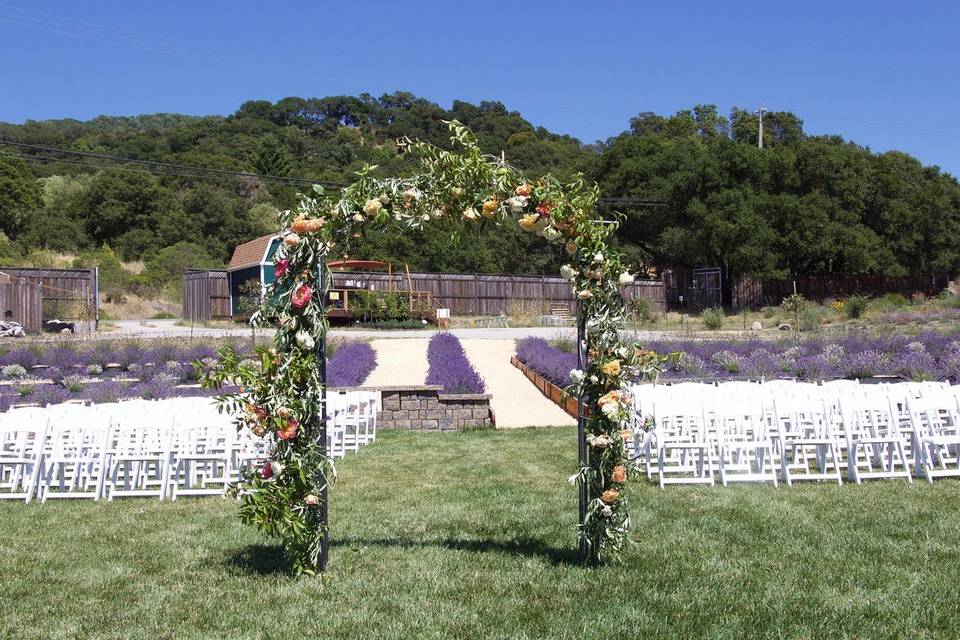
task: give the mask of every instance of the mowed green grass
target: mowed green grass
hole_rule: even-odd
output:
[[[575,490],[566,483],[575,466],[575,430],[561,428],[440,434],[382,433],[377,443],[343,461],[332,501],[333,544],[329,574],[318,578],[289,576],[275,543],[236,522],[234,503],[214,498],[162,503],[140,499],[111,503],[0,504],[0,638],[700,638],[954,638],[960,636],[960,482],[945,480],[932,485],[879,482],[858,486],[805,485],[776,489],[764,486],[659,489],[642,481],[631,491],[636,541],[621,565],[590,569],[579,566],[574,548]]]

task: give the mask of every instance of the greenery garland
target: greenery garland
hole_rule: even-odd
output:
[[[223,350],[219,363],[205,374],[205,385],[219,388],[228,382],[240,385],[240,393],[220,396],[221,409],[234,413],[238,426],[249,426],[256,434],[269,434],[274,445],[268,463],[245,474],[236,489],[241,501],[240,517],[282,540],[297,572],[315,572],[324,532],[319,519],[321,490],[336,476],[332,461],[324,456],[318,439],[321,404],[320,365],[315,347],[326,333],[326,280],[319,277],[328,257],[348,255],[352,241],[371,230],[389,228],[412,229],[427,225],[447,225],[456,234],[467,228],[514,223],[563,247],[570,259],[560,272],[569,279],[579,301],[578,319],[587,325],[589,370],[574,372],[575,382],[570,391],[588,399],[589,461],[575,477],[586,484],[591,498],[585,523],[579,533],[597,560],[616,556],[626,540],[630,522],[623,490],[628,478],[627,448],[631,403],[628,392],[630,382],[638,377],[656,375],[661,359],[626,342],[621,332],[626,320],[618,286],[633,282],[618,253],[606,244],[619,221],[604,221],[594,213],[599,190],[579,177],[566,184],[549,175],[531,182],[501,158],[482,154],[473,134],[457,121],[448,122],[456,152],[408,139],[397,142],[403,150],[419,159],[422,171],[412,177],[379,179],[370,175],[376,166],[365,167],[352,185],[336,193],[316,186],[312,195],[303,197],[297,210],[281,213],[283,242],[275,257],[276,282],[267,289],[264,303],[251,322],[277,327],[274,347],[258,349],[256,363],[242,363],[233,351]]]

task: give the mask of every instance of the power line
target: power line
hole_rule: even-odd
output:
[[[5,140],[0,140],[0,145],[24,149],[37,152],[62,154],[100,160],[123,163],[141,165],[163,169],[195,172],[202,175],[195,175],[191,177],[217,176],[221,177],[280,182],[305,186],[310,186],[317,184],[332,188],[342,188],[345,184],[312,179],[234,171],[174,163],[136,159],[91,152],[76,151],[43,145],[38,145]],[[101,164],[85,164],[93,168],[122,168]],[[27,155],[20,155],[25,158],[31,157]],[[187,175],[187,174],[172,174],[168,175]]]

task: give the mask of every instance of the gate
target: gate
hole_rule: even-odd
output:
[[[722,272],[720,268],[711,267],[693,269],[692,276],[692,285],[688,291],[689,300],[687,307],[692,311],[698,312],[710,307],[722,307]]]

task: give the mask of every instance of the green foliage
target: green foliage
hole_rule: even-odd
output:
[[[108,302],[122,302],[124,294],[127,290],[133,279],[132,275],[124,269],[119,258],[109,245],[104,245],[99,249],[94,249],[83,252],[75,259],[72,266],[76,268],[92,268],[97,267],[99,271],[99,287],[100,291]]]
[[[860,318],[868,306],[870,301],[868,297],[860,295],[854,295],[847,298],[844,302],[844,314],[850,319],[856,319]]]
[[[710,330],[718,330],[722,328],[724,320],[726,316],[723,309],[716,307],[703,310],[701,317],[705,327]]]
[[[378,291],[356,290],[350,292],[350,310],[353,317],[371,323],[382,323],[388,321],[404,322],[414,320],[418,321],[426,316],[427,309],[425,301],[414,299],[412,306],[407,294]]]
[[[641,325],[653,323],[657,321],[657,315],[653,310],[652,305],[650,300],[639,296],[632,299],[629,304],[632,313],[634,317]]]
[[[141,281],[148,291],[161,292],[170,298],[179,300],[182,294],[181,283],[182,273],[188,268],[194,267],[201,268],[215,268],[223,266],[221,262],[210,256],[202,246],[191,242],[182,241],[159,251],[151,258],[147,262],[141,277]]]
[[[810,303],[802,294],[796,293],[785,298],[781,303],[781,308],[788,313],[792,321],[794,329],[799,332],[801,329],[801,315],[810,307]]]
[[[870,301],[870,307],[878,311],[888,311],[900,309],[910,306],[910,300],[901,294],[895,293],[888,293]]]
[[[41,185],[24,161],[11,158],[0,158],[0,230],[8,235],[16,233],[23,224],[28,213],[40,206],[42,201],[42,194]]]
[[[826,308],[820,305],[810,304],[801,309],[797,317],[797,326],[800,331],[816,331],[831,314]]]

